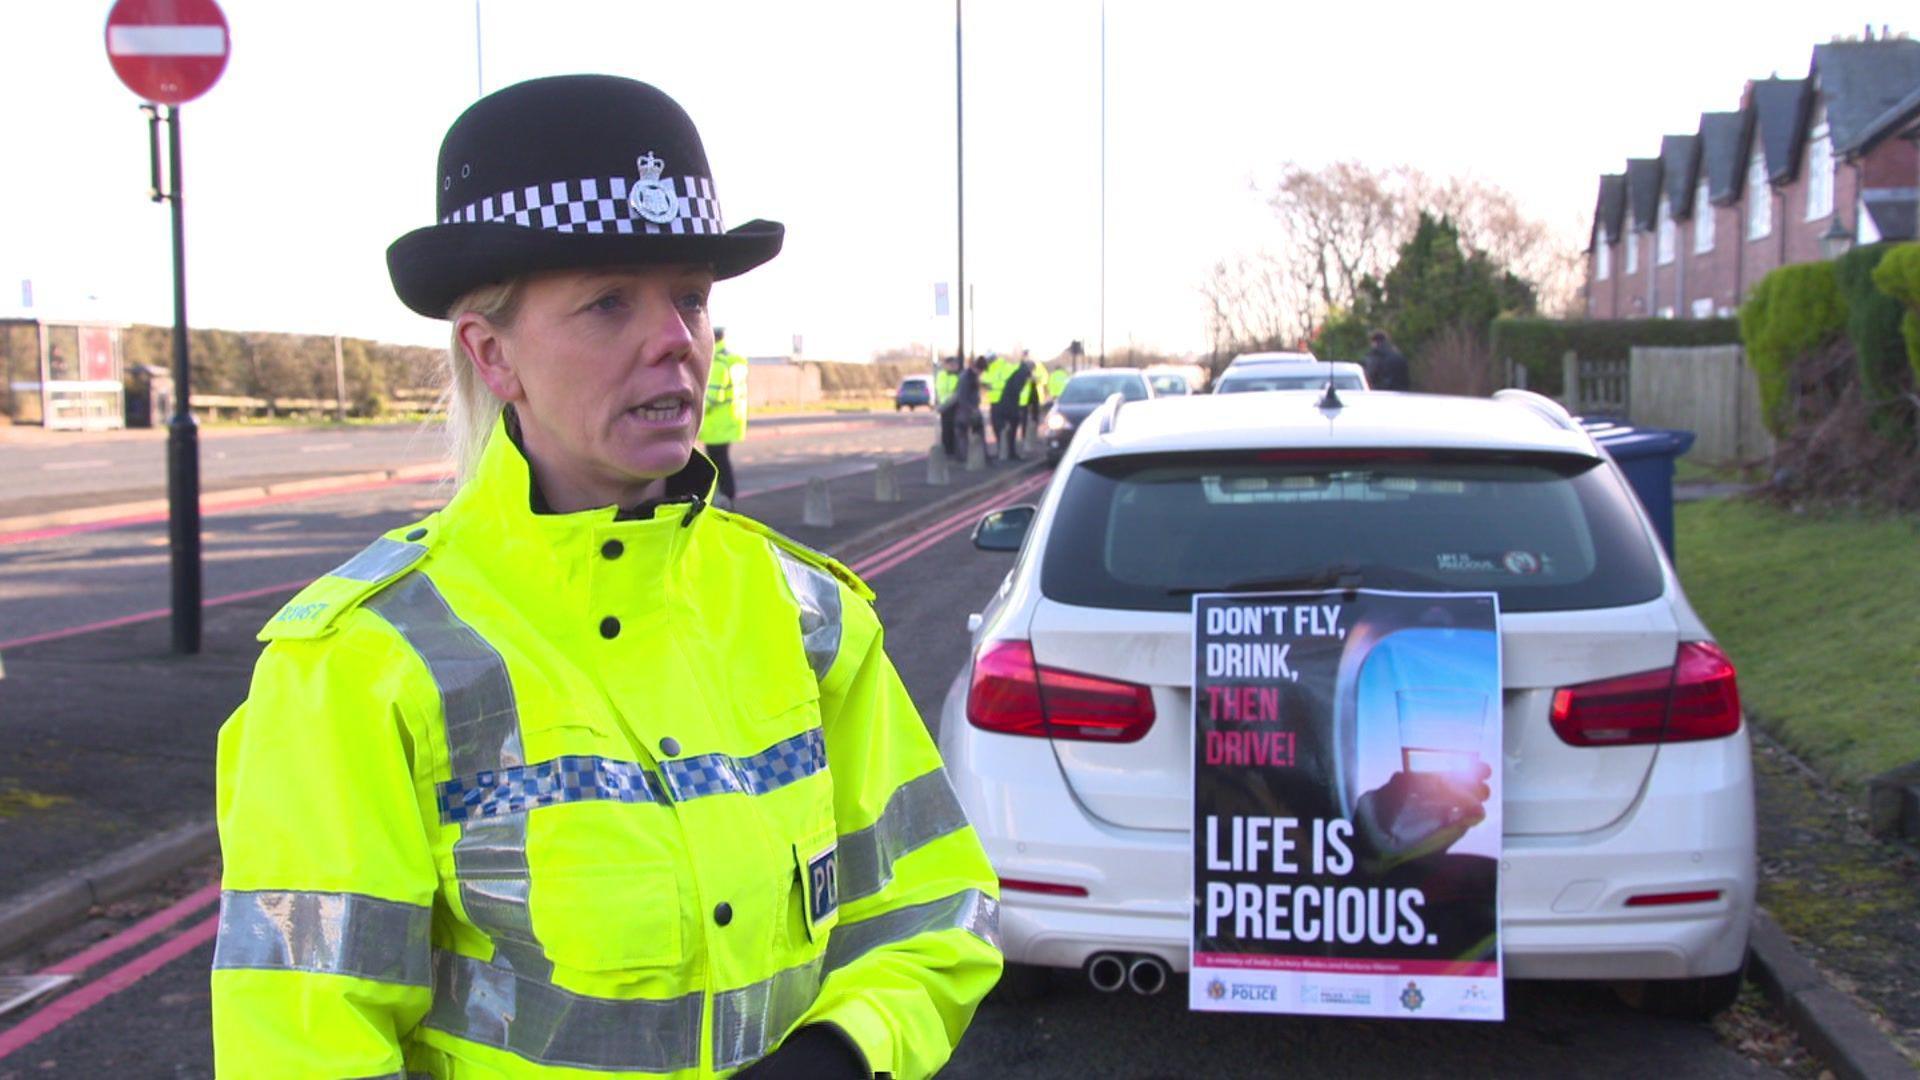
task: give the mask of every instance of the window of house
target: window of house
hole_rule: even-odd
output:
[[[1834,207],[1835,160],[1828,126],[1823,119],[1811,132],[1807,155],[1806,220],[1811,221],[1830,216]]]
[[[1747,214],[1747,237],[1750,241],[1771,235],[1771,191],[1767,181],[1767,171],[1762,151],[1756,149],[1751,157],[1747,175],[1745,195]]]
[[[1712,298],[1700,298],[1692,302],[1691,309],[1691,316],[1696,319],[1704,319],[1714,316],[1715,306]]]
[[[1857,235],[1856,242],[1862,246],[1880,242],[1883,238],[1877,223],[1868,209],[1862,196],[1856,203],[1855,218]]]
[[[1596,279],[1603,281],[1608,280],[1611,275],[1611,238],[1602,230],[1597,237],[1599,241],[1596,245]]]
[[[1703,253],[1712,251],[1714,241],[1715,209],[1710,201],[1708,183],[1703,180],[1696,190],[1693,206],[1694,253]]]
[[[1624,274],[1631,275],[1637,273],[1638,258],[1637,254],[1638,238],[1634,230],[1630,210],[1627,216],[1627,220],[1623,227],[1625,248],[1624,257]]]
[[[1671,205],[1667,196],[1662,193],[1658,205],[1656,255],[1658,265],[1667,265],[1673,262],[1675,256],[1676,238],[1676,227],[1672,216]]]

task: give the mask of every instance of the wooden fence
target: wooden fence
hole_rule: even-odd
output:
[[[1738,344],[1700,347],[1634,347],[1628,365],[1628,417],[1634,424],[1690,430],[1697,436],[1690,457],[1708,464],[1755,463],[1770,457],[1774,442],[1762,423],[1757,381]]]

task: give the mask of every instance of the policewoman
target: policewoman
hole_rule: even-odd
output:
[[[784,230],[763,220],[726,230],[700,138],[687,115],[658,89],[622,78],[571,76],[525,82],[479,100],[448,131],[434,178],[438,224],[404,235],[388,252],[394,287],[410,309],[452,322],[450,422],[460,485],[445,509],[385,536],[301,593],[267,624],[249,698],[220,732],[217,787],[225,888],[212,978],[214,1043],[220,1075],[274,1078],[584,1076],[922,1077],[939,1069],[1000,971],[995,877],[956,802],[930,739],[885,651],[867,587],[836,562],[711,505],[714,467],[692,450],[711,358],[708,288],[774,257]]]

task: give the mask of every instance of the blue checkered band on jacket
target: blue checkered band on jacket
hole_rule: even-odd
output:
[[[627,204],[633,181],[620,177],[557,181],[496,194],[468,205],[444,217],[440,223],[505,223],[562,232],[694,235],[718,235],[725,232],[720,207],[710,178],[691,176],[669,176],[659,180],[674,199],[675,217],[662,224],[636,217]]]
[[[825,768],[826,758],[823,735],[819,729],[813,729],[778,743],[754,755],[743,758],[714,754],[667,761],[662,764],[662,773],[668,790],[676,802],[721,793],[763,794],[812,775]]]
[[[456,778],[440,786],[440,809],[443,823],[453,823],[526,811],[535,807],[580,801],[603,800],[626,802],[664,801],[657,779],[638,763],[609,760],[595,756],[574,755],[556,758],[545,762],[480,773],[468,778]]]

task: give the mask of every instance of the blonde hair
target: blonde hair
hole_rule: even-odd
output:
[[[459,297],[449,308],[447,317],[454,323],[447,357],[445,386],[442,399],[445,407],[445,436],[455,467],[454,484],[463,485],[475,472],[504,406],[482,380],[459,338],[457,318],[468,311],[480,315],[500,328],[510,328],[521,298],[521,282],[517,279],[480,286]]]

